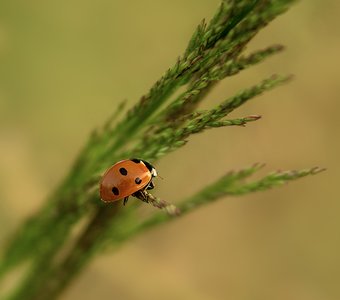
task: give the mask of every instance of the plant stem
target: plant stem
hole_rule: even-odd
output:
[[[61,292],[71,281],[82,268],[87,257],[88,259],[89,253],[93,254],[94,250],[97,246],[95,242],[104,231],[103,230],[108,224],[117,214],[121,207],[120,203],[115,203],[109,206],[104,206],[98,209],[96,213],[65,258],[61,263],[56,263],[54,267],[49,264],[46,265],[46,258],[41,258],[35,266],[34,270],[38,275],[40,270],[44,270],[44,276],[28,276],[25,283],[17,293],[10,298],[12,300],[32,300],[30,299],[49,300],[56,299]],[[52,256],[48,258],[50,261],[54,253],[47,253]]]
[[[96,251],[100,244],[99,241],[104,238],[108,233],[106,229],[111,225],[110,220],[116,216],[122,203],[116,202],[110,207],[106,206],[101,208],[92,219],[69,252],[59,264],[55,264],[43,278],[36,276],[27,281],[26,285],[36,287],[28,295],[26,286],[22,289],[22,293],[19,293],[10,300],[51,300],[56,299],[72,280],[81,270]],[[268,175],[258,180],[250,182],[243,182],[254,173],[261,169],[263,165],[257,164],[246,169],[235,172],[230,172],[212,184],[206,187],[194,195],[181,202],[180,208],[183,216],[188,213],[199,207],[213,202],[225,196],[238,196],[253,192],[266,190],[278,186],[282,185],[290,181],[310,175],[314,175],[325,170],[318,168],[313,168],[299,171],[277,172]],[[160,224],[174,220],[173,215],[159,213],[138,224],[134,223],[125,230],[119,230],[109,231],[113,245],[117,246],[136,235]]]

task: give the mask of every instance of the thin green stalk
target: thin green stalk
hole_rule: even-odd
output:
[[[270,174],[258,180],[247,183],[241,182],[245,179],[260,169],[264,165],[254,165],[253,167],[237,172],[233,172],[228,174],[202,190],[196,194],[180,203],[179,208],[181,211],[181,217],[199,207],[213,202],[227,196],[239,196],[254,192],[262,191],[286,184],[290,181],[295,180],[310,175],[314,175],[324,171],[324,169],[316,167],[309,169],[293,171],[277,172]],[[112,239],[112,244],[120,243],[131,238],[131,235],[136,235],[142,232],[146,229],[150,229],[164,223],[175,220],[171,216],[164,214],[156,214],[130,230],[123,233],[119,239]]]

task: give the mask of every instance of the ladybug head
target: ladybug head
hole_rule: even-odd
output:
[[[147,167],[150,172],[152,176],[153,177],[157,177],[157,175],[158,175],[156,170],[154,166],[148,162],[144,160],[136,158],[133,158],[130,160],[136,163],[142,163]]]

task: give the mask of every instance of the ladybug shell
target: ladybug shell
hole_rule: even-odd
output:
[[[115,164],[105,172],[101,180],[100,185],[100,193],[101,199],[105,202],[110,202],[118,200],[131,195],[136,192],[142,189],[148,185],[152,178],[152,174],[143,162],[135,162],[131,160],[122,160]]]

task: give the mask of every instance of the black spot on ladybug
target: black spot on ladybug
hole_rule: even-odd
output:
[[[113,194],[117,196],[118,194],[119,196],[119,191],[117,187],[113,187],[112,190]]]
[[[138,176],[135,180],[136,185],[137,184],[140,184],[142,181]]]
[[[120,168],[119,171],[121,174],[121,175],[126,176],[128,172],[127,171],[125,168]]]
[[[141,160],[136,158],[131,159],[132,162],[137,163],[137,164],[141,162]]]

